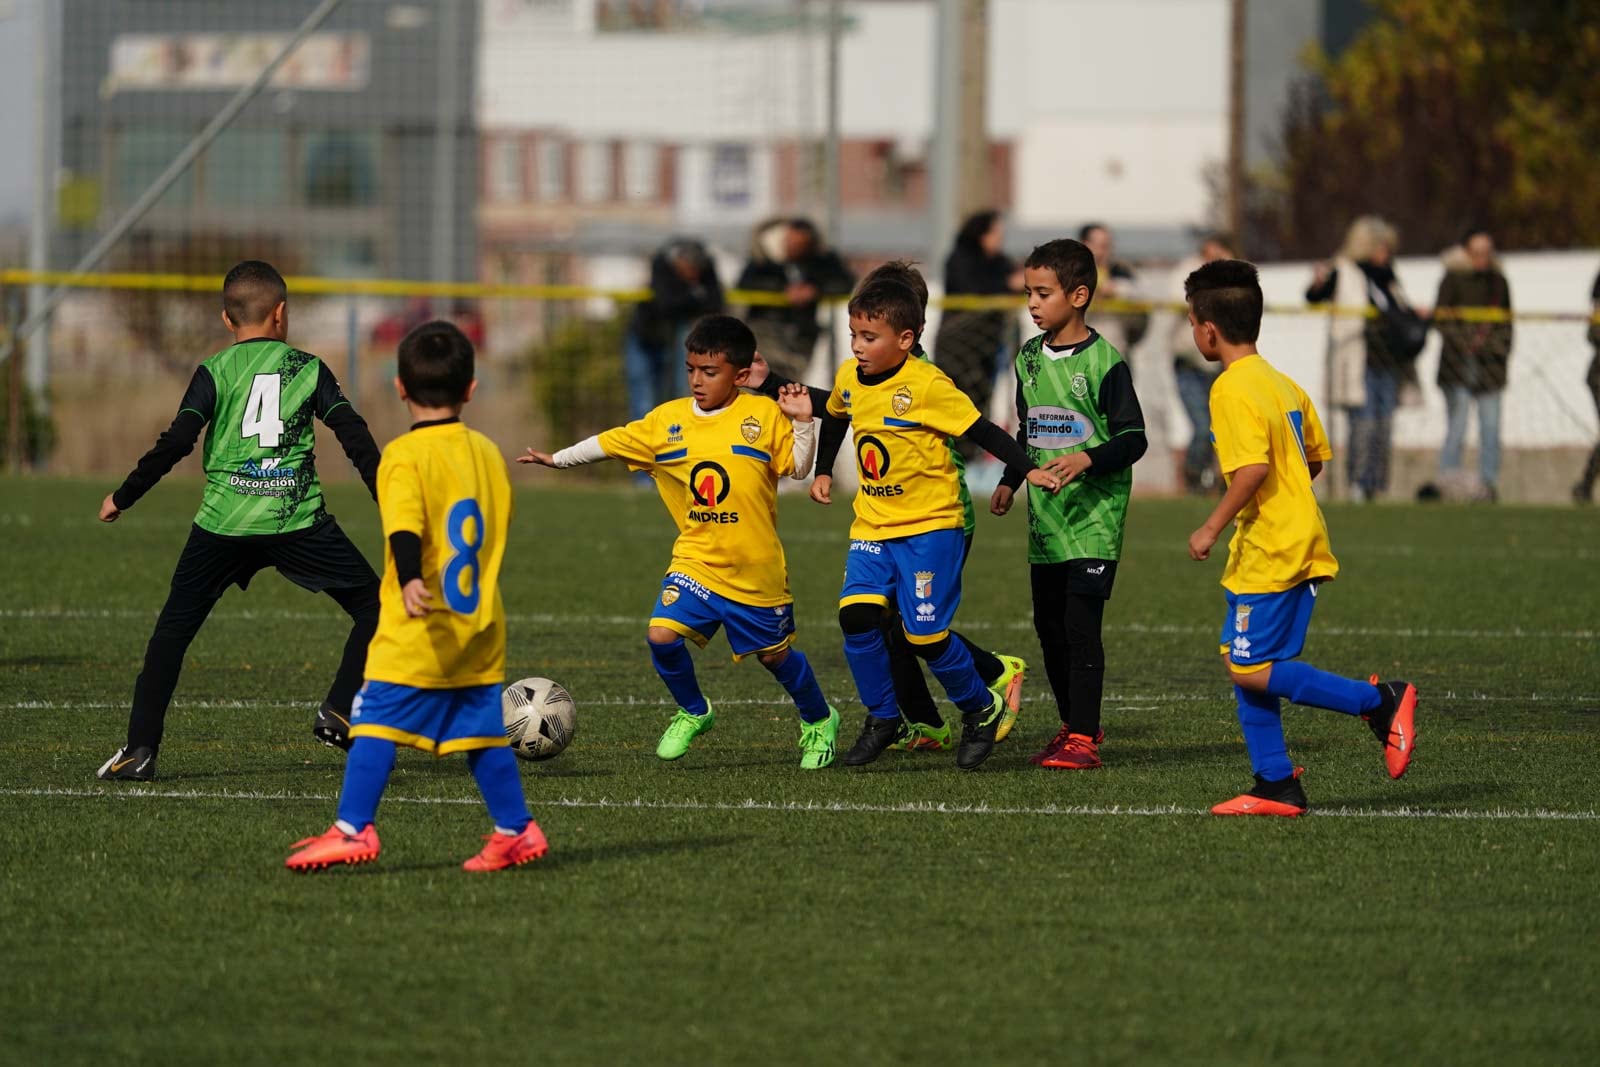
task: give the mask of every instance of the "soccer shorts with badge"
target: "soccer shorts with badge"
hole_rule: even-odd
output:
[[[1220,653],[1229,659],[1235,672],[1254,673],[1276,662],[1294,659],[1301,654],[1321,579],[1311,579],[1287,590],[1271,593],[1226,593],[1228,609],[1220,634]]]
[[[412,686],[368,680],[357,695],[351,709],[351,738],[375,737],[437,755],[506,746],[500,684],[441,689],[425,689]]]
[[[914,644],[933,644],[945,638],[952,624],[961,598],[961,577],[967,546],[964,531],[958,527],[887,540],[852,540],[847,556],[845,578],[839,604],[841,608],[855,603],[870,603],[898,609],[908,641]]]
[[[663,579],[661,591],[652,610],[650,625],[673,631],[703,648],[724,626],[735,661],[748,656],[781,652],[793,642],[795,627],[792,602],[765,606],[749,605],[721,596],[698,581],[680,572],[670,572]]]

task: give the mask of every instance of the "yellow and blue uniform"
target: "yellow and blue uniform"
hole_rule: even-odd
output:
[[[724,625],[735,658],[784,650],[794,637],[793,605],[776,520],[778,479],[794,473],[794,426],[771,399],[741,393],[726,407],[713,413],[700,412],[691,398],[676,399],[654,409],[641,419],[598,435],[605,455],[626,462],[632,469],[648,471],[679,532],[649,624],[671,630],[703,647]]]
[[[1306,392],[1257,354],[1233,362],[1217,379],[1210,394],[1212,437],[1223,475],[1229,482],[1241,467],[1264,464],[1269,471],[1259,490],[1238,514],[1223,580],[1229,610],[1221,631],[1220,650],[1236,671],[1249,672],[1300,655],[1320,582],[1336,577],[1339,566],[1331,551],[1326,524],[1313,490],[1310,463],[1326,463],[1332,455],[1324,429]]]
[[[960,475],[947,442],[968,432],[980,418],[978,410],[945,373],[924,360],[908,359],[893,373],[864,384],[855,359],[842,364],[827,404],[829,415],[850,420],[853,429],[859,481],[840,607],[858,603],[897,604],[909,641],[930,645],[945,638],[960,600],[962,565],[966,549]]]
[[[396,533],[413,534],[422,541],[422,577],[433,597],[430,612],[417,619],[406,614],[393,547],[387,545],[379,624],[367,654],[366,683],[353,708],[351,736],[381,738],[440,755],[506,745],[499,688],[505,677],[505,617],[499,582],[513,506],[504,458],[488,438],[453,419],[417,427],[385,447],[378,472],[378,500],[386,541]]]

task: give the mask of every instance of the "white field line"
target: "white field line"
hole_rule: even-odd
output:
[[[1155,818],[1208,816],[1208,809],[1174,806],[1143,807],[1078,805],[1010,806],[917,801],[894,804],[873,804],[843,801],[772,801],[750,798],[740,801],[659,800],[563,797],[536,800],[535,807],[579,809],[733,812],[916,814],[1046,817],[1065,816]],[[1313,816],[1361,819],[1428,819],[1469,821],[1600,821],[1600,812],[1544,809],[1432,809],[1405,807],[1378,809],[1340,807],[1310,810]],[[0,796],[136,799],[223,800],[302,803],[333,803],[338,799],[335,795],[278,792],[161,790],[134,786],[126,789],[102,790],[59,788],[0,788]],[[478,797],[407,797],[386,795],[388,802],[433,806],[480,806]]]
[[[1513,628],[1505,629],[1406,627],[1399,628],[1316,626],[1318,635],[1420,639],[1557,640],[1591,641],[1600,639],[1600,629],[1554,630]],[[508,613],[507,622],[545,626],[644,627],[646,616],[643,609],[636,614],[535,613]],[[0,609],[0,619],[59,621],[132,620],[154,621],[157,611],[38,608],[34,609]],[[337,612],[261,611],[214,611],[208,618],[226,621],[322,621],[344,625],[345,617]],[[1106,632],[1173,636],[1217,635],[1218,626],[1131,623],[1105,626]],[[984,630],[1033,631],[1032,619],[1019,619],[996,623],[983,620],[963,621],[960,628],[964,630]],[[834,618],[817,616],[800,620],[806,629],[827,629],[837,625]]]

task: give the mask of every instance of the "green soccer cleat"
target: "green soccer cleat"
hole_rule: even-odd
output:
[[[1009,734],[1016,721],[1020,709],[1021,693],[1026,667],[1026,662],[1019,657],[996,654],[1003,667],[1002,673],[991,687],[1004,697],[1005,708],[995,739],[997,743],[1004,741]]]
[[[656,752],[658,758],[667,761],[677,760],[685,755],[696,737],[712,729],[715,721],[714,710],[708,701],[706,713],[699,716],[692,715],[680,707],[660,739]]]
[[[812,770],[826,768],[834,762],[840,719],[838,711],[829,704],[829,717],[813,724],[802,721],[799,746],[803,753],[800,765],[802,769]]]
[[[903,748],[908,751],[948,751],[953,747],[952,730],[949,723],[943,721],[937,726],[921,723],[907,723],[909,737]]]

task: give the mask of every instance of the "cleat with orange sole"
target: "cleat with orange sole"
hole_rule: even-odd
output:
[[[1052,754],[1045,755],[1039,762],[1040,766],[1054,769],[1083,770],[1099,768],[1102,764],[1098,754],[1098,746],[1094,740],[1086,735],[1071,733],[1064,744]]]
[[[1027,664],[1019,657],[996,654],[1004,670],[991,686],[1001,694],[1004,702],[1004,709],[995,739],[997,744],[1005,740],[1014,726],[1020,711],[1022,687]]]
[[[341,864],[350,865],[369,862],[378,858],[381,846],[373,825],[369,824],[356,835],[345,834],[336,824],[320,836],[301,840],[294,845],[297,850],[286,859],[285,865],[289,870],[304,871],[318,870]]]
[[[1304,771],[1304,767],[1296,767],[1290,778],[1280,781],[1266,781],[1258,775],[1253,789],[1230,800],[1213,806],[1210,813],[1221,816],[1262,816],[1295,817],[1305,814],[1308,808],[1308,801],[1299,780]]]
[[[546,838],[536,821],[530,821],[518,835],[507,835],[496,832],[485,836],[487,843],[480,853],[463,863],[463,869],[470,872],[484,872],[501,870],[533,861],[545,856],[549,848]]]
[[[1384,759],[1387,771],[1392,779],[1398,779],[1405,774],[1414,753],[1416,743],[1415,718],[1418,695],[1415,686],[1405,681],[1380,682],[1374,674],[1368,681],[1379,689],[1384,701],[1380,710],[1367,717],[1369,725],[1384,745]]]

